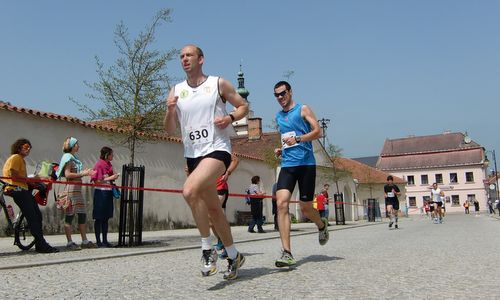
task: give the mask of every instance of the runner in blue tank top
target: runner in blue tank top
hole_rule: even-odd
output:
[[[301,113],[302,109],[304,106],[296,102],[295,105],[288,111],[279,111],[276,115],[276,120],[281,134],[284,135],[303,136],[311,131],[311,126],[302,118]],[[284,167],[293,167],[306,165],[315,166],[316,164],[313,152],[312,141],[302,141],[291,146],[287,146],[282,139],[282,147],[286,147],[286,151],[282,151],[281,166]]]
[[[285,81],[279,81],[274,88],[274,94],[282,109],[276,116],[282,143],[281,148],[275,149],[275,154],[282,157],[281,170],[278,178],[276,195],[278,210],[278,223],[283,250],[281,256],[275,263],[275,267],[289,267],[297,264],[291,253],[289,204],[296,183],[298,182],[300,206],[302,214],[317,225],[319,232],[319,245],[325,245],[329,239],[328,226],[328,219],[320,217],[319,213],[313,206],[316,172],[316,164],[313,150],[312,141],[320,137],[320,128],[313,111],[307,106],[296,103],[292,98],[293,94],[290,84]]]

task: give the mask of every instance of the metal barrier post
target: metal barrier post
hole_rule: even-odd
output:
[[[344,202],[343,204],[343,194],[334,194],[335,210],[335,215],[336,225],[345,225]]]
[[[119,229],[119,246],[136,246],[142,244],[143,214],[143,209],[144,191],[128,189],[128,190],[121,191]],[[145,170],[144,166],[135,167],[132,165],[123,165],[122,172],[122,186],[138,188],[144,188],[144,176]]]
[[[368,222],[375,222],[376,216],[376,199],[368,199],[368,208],[367,210]]]

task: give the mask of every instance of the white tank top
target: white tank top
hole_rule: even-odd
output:
[[[220,129],[214,125],[214,120],[217,116],[222,117],[227,115],[225,104],[220,95],[218,85],[219,77],[209,76],[203,83],[196,87],[190,87],[185,80],[174,87],[175,96],[179,96],[177,104],[177,113],[180,123],[185,155],[186,158],[195,158],[204,156],[215,151],[225,151],[231,154],[231,148],[230,137],[232,125],[230,125],[224,129]]]
[[[442,202],[442,199],[440,194],[441,192],[440,188],[435,189],[437,190],[432,189],[431,191],[433,198],[433,202]]]

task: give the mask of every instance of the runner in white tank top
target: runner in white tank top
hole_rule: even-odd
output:
[[[183,188],[183,195],[191,210],[201,236],[202,251],[201,272],[203,276],[209,276],[217,273],[218,269],[216,265],[217,253],[210,240],[210,235],[209,218],[226,248],[228,258],[228,265],[223,279],[233,280],[237,278],[239,269],[246,259],[237,250],[234,244],[229,225],[219,202],[215,185],[216,179],[224,173],[229,165],[231,157],[231,151],[228,130],[232,122],[243,118],[248,112],[248,103],[235,90],[229,81],[221,78],[204,75],[202,69],[204,58],[203,52],[198,46],[188,45],[181,50],[180,57],[181,63],[187,77],[186,81],[177,85],[171,90],[167,99],[167,110],[164,120],[165,129],[168,134],[175,133],[178,120],[180,123],[189,173]],[[224,100],[228,102],[236,109],[230,114],[226,113]]]
[[[433,183],[431,191],[431,196],[433,200],[433,203],[435,212],[434,223],[442,223],[442,216],[443,218],[442,209],[444,195],[444,192],[439,188],[437,183]]]
[[[194,158],[201,157],[216,151],[225,151],[231,154],[230,134],[232,126],[221,128],[215,126],[214,121],[215,117],[223,117],[228,115],[225,107],[225,103],[220,96],[219,89],[219,77],[210,76],[197,87],[190,87],[186,80],[176,85],[174,89],[175,94],[178,98],[176,109],[180,124],[185,152],[185,157]]]

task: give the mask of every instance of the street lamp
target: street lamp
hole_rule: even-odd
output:
[[[323,139],[323,147],[327,148],[326,147],[325,143],[326,135],[326,130],[328,127],[329,122],[330,124],[330,119],[327,119],[323,118],[317,121],[319,122],[321,129],[322,127]]]
[[[492,200],[497,200],[498,198],[498,176],[496,159],[495,150],[491,150],[493,151],[485,151],[485,164],[488,165],[489,163],[489,161],[486,155],[487,153],[491,153],[493,158],[494,167],[495,177],[495,183],[493,184],[493,188],[491,185],[489,186],[490,190],[494,190],[495,194],[495,198]]]

